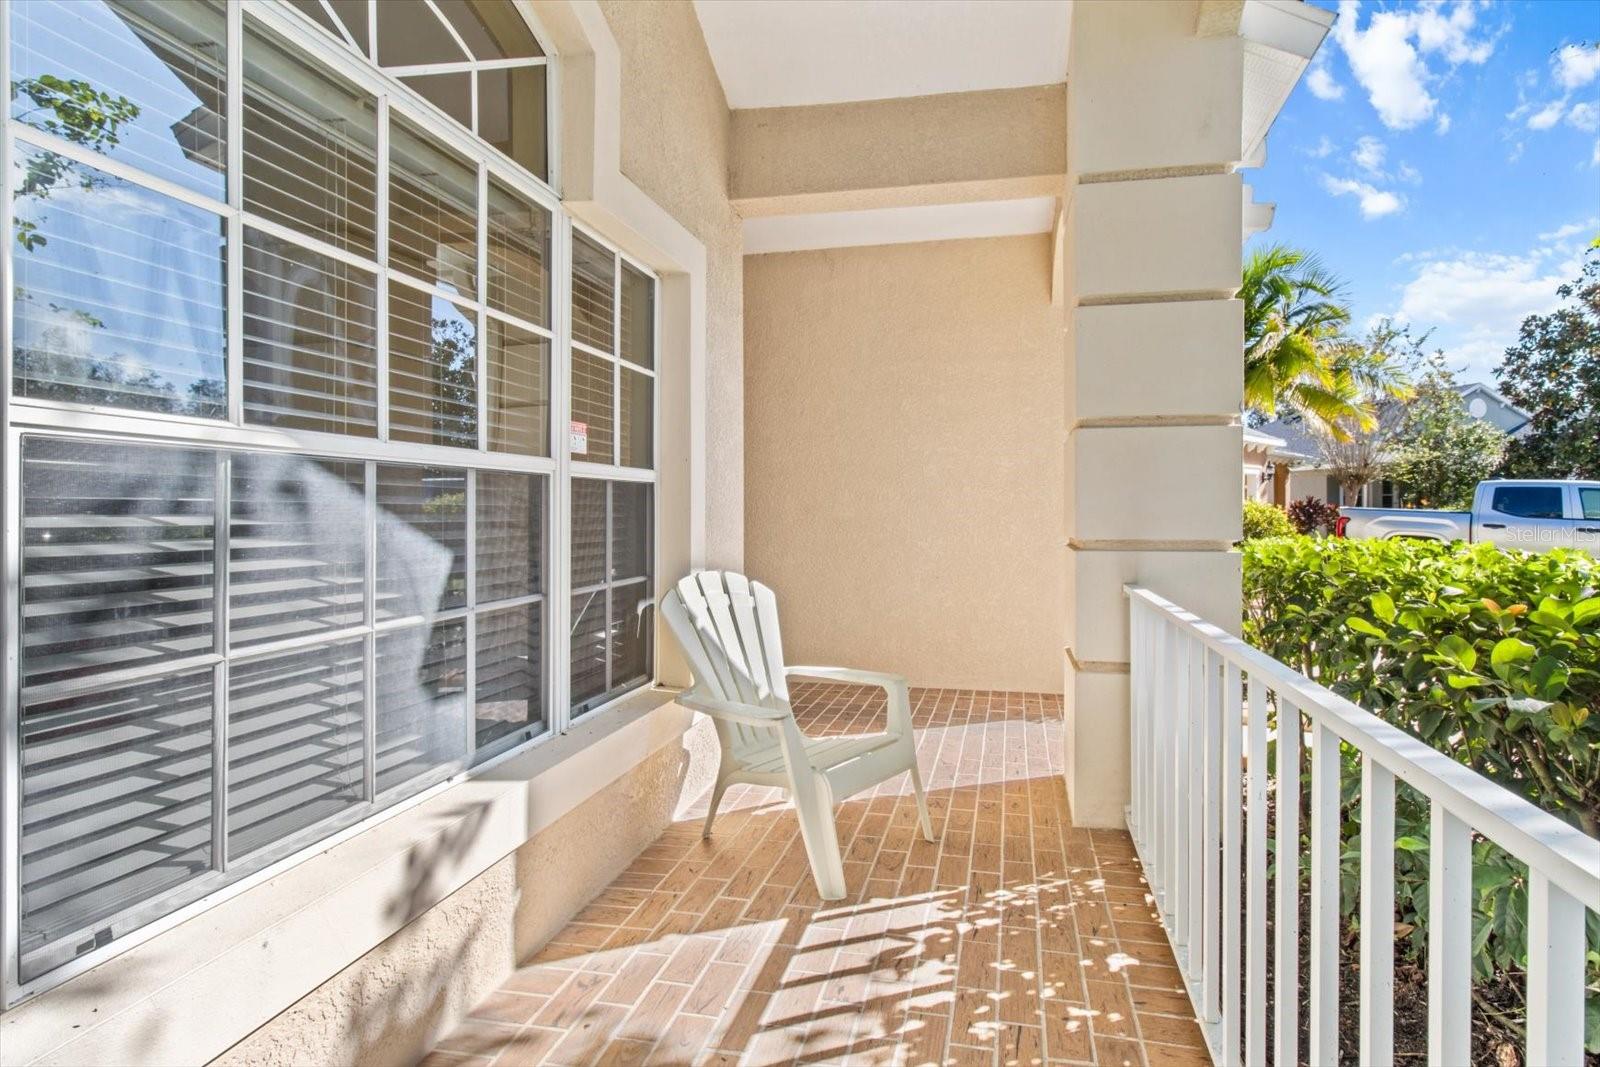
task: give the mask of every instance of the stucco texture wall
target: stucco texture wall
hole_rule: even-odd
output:
[[[1062,463],[1064,365],[1061,312],[1050,305],[1051,239],[1043,235],[762,255],[745,259],[746,571],[777,590],[787,659],[894,671],[916,684],[1057,692],[1062,689],[1063,606]]]
[[[706,556],[710,567],[741,568],[744,548],[742,253],[741,224],[728,199],[729,110],[691,3],[606,0],[600,4],[618,44],[622,66],[621,169],[625,175],[705,244],[707,256]]]

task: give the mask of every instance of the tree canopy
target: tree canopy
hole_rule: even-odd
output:
[[[1555,477],[1600,478],[1600,251],[1590,250],[1579,278],[1557,289],[1563,305],[1548,314],[1530,316],[1522,322],[1518,343],[1509,349],[1495,373],[1501,393],[1532,415],[1528,433],[1511,442],[1500,473],[1509,477]]]

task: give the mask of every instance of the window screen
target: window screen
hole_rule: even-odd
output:
[[[651,680],[653,670],[652,641],[653,486],[641,483],[575,479],[572,485],[572,531],[573,573],[571,659],[571,698],[573,715],[581,714]]]

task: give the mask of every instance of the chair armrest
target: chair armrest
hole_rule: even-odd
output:
[[[677,698],[678,703],[688,708],[702,712],[714,718],[749,727],[781,730],[783,723],[792,717],[786,712],[760,706],[722,700],[689,690],[680,694]]]
[[[886,673],[835,667],[809,666],[785,667],[785,677],[799,676],[837,682],[876,686],[886,691],[888,707],[887,723],[889,732],[898,735],[910,735],[912,728],[909,701],[908,681],[902,676]]]
[[[892,686],[907,687],[908,683],[904,677],[887,673],[836,667],[812,666],[785,667],[786,676],[801,676],[855,684],[874,685],[887,689]]]

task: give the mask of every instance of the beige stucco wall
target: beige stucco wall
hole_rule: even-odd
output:
[[[708,566],[738,569],[744,560],[743,497],[742,243],[739,220],[728,200],[729,110],[691,3],[606,0],[600,4],[617,42],[621,60],[621,171],[705,245],[707,270],[706,369],[706,561]]]
[[[745,267],[747,570],[779,593],[786,655],[792,661],[892,670],[919,684],[1059,692],[1062,678],[1062,349],[1060,312],[1050,305],[1050,239],[1040,235],[753,256]]]

